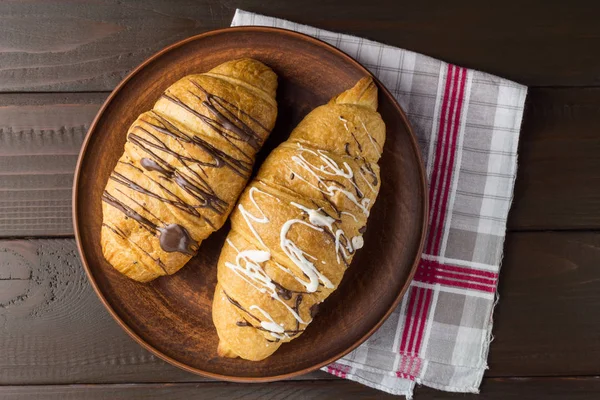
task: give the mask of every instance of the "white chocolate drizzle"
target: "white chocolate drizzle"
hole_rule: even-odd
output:
[[[374,193],[375,189],[365,176],[361,168],[359,171],[359,174],[371,190],[372,191],[373,191]]]
[[[261,293],[268,293],[274,299],[283,304],[299,323],[306,324],[299,314],[282,299],[277,292],[277,287],[264,270],[260,264],[271,259],[271,255],[268,251],[250,250],[239,251],[228,238],[227,243],[238,253],[236,257],[236,263],[225,262],[225,266],[231,270],[237,275]]]
[[[312,293],[318,289],[319,281],[321,281],[326,288],[334,288],[334,286],[330,280],[320,273],[313,263],[307,259],[307,256],[313,259],[317,259],[313,256],[311,256],[303,251],[291,240],[287,238],[287,233],[294,224],[301,224],[317,231],[323,231],[323,229],[299,219],[292,219],[285,222],[282,227],[280,233],[280,246],[282,250],[295,265],[307,276],[309,280],[308,282],[299,279],[297,280],[306,287],[307,292]]]
[[[242,216],[246,222],[249,228],[253,234],[259,242],[264,248],[269,248],[263,243],[262,239],[254,227],[251,221],[262,224],[266,224],[270,222],[270,221],[265,214],[258,204],[256,199],[254,196],[256,192],[263,194],[275,199],[279,202],[282,201],[278,198],[253,186],[250,189],[248,194],[251,202],[253,203],[254,207],[260,214],[260,216],[257,216],[247,211],[243,205],[239,203],[238,208]],[[278,267],[289,274],[295,277],[291,271],[280,264],[276,262],[275,263]]]
[[[382,153],[383,152],[379,149],[378,144],[368,130],[366,126],[362,120],[358,115],[357,118],[360,122],[363,128],[365,133],[369,139],[378,157],[381,157]],[[340,115],[339,118],[343,123],[344,127],[346,131],[354,136],[351,132],[349,127],[348,126],[348,120],[344,118]]]
[[[288,236],[290,229],[297,224],[303,225],[313,230],[322,232],[326,229],[335,237],[335,251],[338,265],[342,256],[346,261],[357,249],[363,248],[363,239],[361,235],[348,238],[343,230],[335,226],[337,220],[324,213],[321,208],[312,209],[290,201],[291,205],[303,211],[308,217],[308,221],[296,218],[290,219],[283,224],[280,231],[280,246],[285,255],[301,270],[307,280],[297,276],[290,270],[272,259],[271,254],[253,224],[268,224],[270,220],[260,206],[255,196],[259,193],[275,198],[280,203],[280,199],[253,186],[249,189],[248,197],[254,208],[251,213],[242,204],[238,205],[238,210],[254,236],[265,250],[253,249],[239,251],[228,238],[227,242],[237,253],[235,262],[225,262],[225,266],[258,291],[281,303],[294,317],[299,324],[308,324],[300,317],[298,309],[289,306],[279,295],[280,285],[273,281],[261,266],[269,260],[279,269],[291,275],[306,288],[306,292],[313,293],[317,291],[320,284],[329,289],[334,289],[333,283],[316,268],[315,263],[320,260],[301,249]],[[327,196],[332,197],[337,193],[341,193],[359,208],[368,217],[371,199],[363,195],[354,178],[356,174],[348,163],[344,161],[341,166],[324,151],[307,149],[297,142],[299,153],[290,158],[300,169],[296,172],[286,165],[299,179]],[[276,339],[290,338],[282,323],[277,323],[268,312],[253,304],[249,309],[259,311],[263,318],[260,322],[260,326]],[[357,190],[357,195],[345,189],[346,186],[331,178],[346,179]],[[313,164],[306,159],[305,152],[320,160],[319,166]],[[361,120],[364,129],[376,151],[380,155],[376,143]],[[360,169],[359,174],[372,192],[376,191]],[[312,183],[299,171],[307,173],[318,181],[318,186]],[[348,215],[358,223],[358,218],[350,212],[341,211],[339,215]],[[346,129],[348,121],[340,117]],[[321,260],[322,265],[327,263]]]
[[[378,143],[376,146],[376,142],[375,140],[370,133],[366,127],[364,123],[360,117],[358,117],[359,120],[373,147],[378,157],[381,157],[382,153],[380,149],[378,147]],[[346,129],[348,129],[347,127],[346,125]]]
[[[308,215],[310,224],[320,228],[325,227],[335,236],[335,251],[338,264],[340,263],[340,253],[346,259],[348,259],[350,255],[354,253],[356,249],[362,248],[363,244],[363,240],[361,236],[356,236],[349,240],[342,229],[334,229],[333,225],[336,221],[336,220],[323,213],[321,208],[317,209],[311,209],[291,201],[291,205],[302,210]],[[345,245],[341,243],[344,238]]]
[[[282,339],[290,336],[285,333],[285,330],[282,324],[277,324],[270,315],[269,313],[268,313],[258,306],[254,305],[249,307],[249,310],[256,310],[260,312],[268,321],[261,321],[260,324],[262,328],[266,330],[274,337],[278,339]]]
[[[269,222],[269,220],[266,216],[262,210],[258,205],[254,197],[254,193],[258,192],[274,198],[276,198],[270,194],[260,190],[255,187],[251,187],[249,191],[248,196],[250,200],[253,204],[256,210],[260,211],[260,218],[251,213],[247,211],[243,205],[239,203],[238,208],[242,216],[246,222],[249,228],[253,234],[257,239],[263,247],[267,248],[262,239],[255,229],[251,222],[251,220],[258,223],[264,224]]]
[[[334,221],[335,223],[335,219],[322,213],[320,209],[311,209],[303,206],[294,202],[290,202],[291,205],[302,210],[307,214],[309,218],[309,222],[314,225],[322,227],[323,226],[328,227],[331,231]]]
[[[364,243],[363,237],[361,236],[354,236],[352,239],[352,245],[355,251],[363,247]]]
[[[354,175],[350,166],[345,161],[342,168],[322,150],[315,151],[304,148],[301,144],[297,143],[297,145],[300,150],[300,155],[295,155],[291,157],[292,161],[315,178],[320,183],[319,187],[310,182],[298,172],[290,169],[301,180],[310,186],[330,197],[334,196],[336,192],[342,193],[362,211],[367,217],[369,214],[369,205],[371,200],[365,196],[360,202],[354,194],[340,187],[326,182],[317,172],[332,176],[346,178],[354,187],[358,188],[352,179]],[[304,151],[319,158],[324,165],[318,167],[308,162],[304,156]]]
[[[358,223],[358,220],[354,214],[344,211],[341,211],[340,214],[344,215],[348,215],[352,218],[353,218],[354,221]]]

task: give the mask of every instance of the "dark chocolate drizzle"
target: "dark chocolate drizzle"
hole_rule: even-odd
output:
[[[145,207],[145,203],[143,204],[139,202],[133,198],[124,193],[123,191],[118,188],[114,190],[120,193],[124,196],[128,198],[156,220],[160,222],[160,223],[164,223],[162,221],[147,208]]]
[[[163,192],[167,193],[171,198],[165,197],[143,187],[119,172],[113,171],[110,179],[121,185],[125,186],[132,190],[139,192],[163,202],[171,205],[189,214],[198,217],[202,216],[197,209],[202,208],[209,208],[220,214],[224,213],[227,208],[228,204],[216,196],[212,190],[203,179],[199,182],[190,177],[186,177],[177,170],[165,176],[167,179],[171,179],[200,203],[194,205],[188,203],[176,195],[161,183],[149,176],[148,179],[154,182],[161,188]]]
[[[330,206],[331,206],[338,216],[339,217],[341,217],[341,212],[337,207],[330,197],[331,196],[327,196],[325,193],[321,192],[321,194],[324,200],[328,202]]]
[[[113,227],[103,223],[102,226],[103,226],[110,230],[118,236],[130,242],[134,245],[144,253],[156,263],[162,270],[165,274],[167,274],[166,267],[159,258],[154,258],[146,251],[142,248],[136,243],[134,242],[117,227]],[[134,262],[135,265],[138,262]]]
[[[378,184],[378,180],[377,176],[373,170],[370,164],[370,163],[365,162],[365,163],[362,167],[361,165],[361,169],[364,169],[373,179],[372,184],[373,186],[377,186]]]
[[[292,291],[284,287],[280,284],[277,282],[273,280],[271,280],[275,287],[278,295],[285,300],[290,300],[292,297]]]
[[[345,249],[350,255],[354,254],[355,250],[348,251],[347,247],[348,243],[346,236],[342,235],[340,238],[340,242],[342,242],[337,254],[339,254],[347,269],[349,265],[345,252],[341,249]],[[330,214],[325,210],[321,208],[320,212],[333,219],[335,223],[342,223],[341,219],[337,218]],[[336,236],[328,229],[322,231],[324,234],[330,237],[330,238],[334,243],[336,240]],[[341,213],[332,205],[333,209],[337,212],[341,218]],[[320,281],[318,286],[324,286]],[[318,207],[318,203],[317,205],[313,200],[313,204]],[[306,215],[307,213],[303,211],[303,215]],[[308,278],[305,273],[304,277]],[[326,201],[329,197],[325,197]]]
[[[364,194],[359,190],[358,185],[356,181],[354,174],[351,179],[354,184],[353,186],[354,186],[356,194],[359,200],[364,198]]]
[[[203,115],[190,107],[179,99],[165,92],[162,97],[183,108],[201,120],[212,128],[217,133],[233,144],[230,140],[240,141],[246,143],[256,150],[259,149],[262,141],[261,137],[231,111],[226,105],[238,112],[245,113],[237,107],[218,96],[209,93],[196,82],[191,80],[189,81],[204,94],[204,99],[192,92],[188,92],[200,101],[202,105],[208,109],[212,116]]]
[[[156,225],[152,222],[144,217],[128,206],[121,202],[105,190],[102,196],[102,200],[108,204],[116,208],[122,212],[127,216],[135,220],[152,233],[156,233]]]
[[[294,307],[293,308],[296,313],[299,313],[299,307],[303,299],[303,295],[302,294],[298,294],[296,298],[296,302]]]
[[[257,150],[261,147],[262,138],[230,110],[231,108],[243,114],[265,131],[269,131],[259,121],[222,97],[209,93],[195,80],[190,80],[191,83],[204,94],[205,99],[202,103],[217,119],[223,128],[235,133],[239,136],[239,140],[245,141]],[[195,94],[190,92],[194,96],[199,99],[201,98]]]
[[[293,296],[293,294],[310,294],[310,292],[304,291],[299,291],[286,288],[271,278],[271,281],[274,285],[276,287],[276,291],[279,296],[286,300],[290,300]],[[319,293],[319,291],[315,291],[317,292],[312,292],[315,293]],[[305,274],[304,277],[308,278]]]
[[[340,218],[341,214],[338,213],[338,218],[331,214],[325,209],[321,207],[313,200],[312,202],[320,211],[320,212],[324,214],[328,217],[333,219],[335,223],[340,223],[342,222]],[[337,210],[334,206],[333,208],[336,213],[337,213]],[[306,214],[304,211],[303,214]]]
[[[223,290],[223,293],[229,302],[236,307],[245,313],[249,316],[259,324],[260,324],[261,320],[257,317],[251,313],[242,306],[237,301],[232,298]],[[246,327],[251,326],[258,330],[266,332],[273,332],[260,326],[256,326],[245,320],[236,322],[236,325],[240,327]],[[299,323],[297,320],[297,328],[293,330],[283,330],[288,336],[293,337],[304,331],[303,329],[299,329]],[[298,294],[296,299],[296,303],[293,309],[298,313],[299,306],[302,300],[302,294]],[[266,339],[267,341],[272,342],[278,342],[281,340],[277,338],[273,340]]]
[[[353,132],[350,131],[351,136],[353,137],[357,145],[359,151],[362,152],[362,147],[360,143],[357,139]]]
[[[144,168],[149,171],[156,171],[165,179],[173,181],[201,203],[194,206],[185,203],[182,199],[178,198],[180,205],[188,206],[187,212],[195,216],[201,216],[194,208],[209,208],[220,214],[224,213],[228,207],[228,203],[218,197],[204,178],[203,178],[188,165],[186,161],[194,162],[198,164],[202,164],[202,162],[179,154],[169,149],[162,141],[142,127],[136,126],[139,129],[162,144],[162,147],[153,142],[141,137],[134,133],[130,133],[129,140],[147,153],[152,158],[142,158],[141,163]],[[189,175],[184,174],[152,151],[147,146],[158,148],[176,157],[185,167]],[[147,178],[157,183],[173,196],[177,197],[149,176]],[[151,192],[146,194],[152,197],[159,198]]]
[[[348,133],[352,136],[358,148],[359,152],[362,152],[362,147],[360,143],[357,139],[355,135],[350,128],[347,128]],[[348,150],[346,147],[346,151],[348,155],[350,155]],[[340,116],[340,118],[345,119],[343,116]]]
[[[340,250],[340,254],[342,259],[347,267],[349,266],[345,257],[345,253],[341,250],[342,247],[347,251],[349,256],[353,255],[356,251],[352,245],[351,245],[350,241],[345,235],[341,235],[340,238],[340,244],[341,242]],[[348,247],[352,248],[350,249],[352,250],[348,250]]]
[[[349,149],[349,147],[350,143],[346,142],[345,145],[345,153],[349,156],[351,156]]]
[[[242,306],[237,301],[232,298],[223,290],[223,293],[229,302],[233,305],[247,314],[253,319],[259,323],[261,322],[259,318],[255,316],[247,310]]]
[[[263,131],[269,132],[259,121],[223,98],[209,93],[196,81],[190,80],[203,96],[190,92],[208,111],[210,115],[202,115],[177,98],[166,94],[162,96],[198,117],[231,144],[241,155],[239,159],[220,150],[199,136],[187,134],[165,118],[155,112],[151,114],[158,122],[143,120],[155,130],[176,140],[179,144],[188,143],[197,146],[210,156],[211,160],[205,161],[181,154],[172,148],[156,134],[139,124],[132,127],[127,139],[147,155],[140,160],[141,166],[147,171],[158,173],[160,179],[175,183],[193,198],[197,203],[192,205],[178,196],[150,175],[146,174],[147,178],[162,189],[159,194],[147,189],[120,173],[114,170],[109,179],[121,185],[175,207],[189,214],[204,219],[213,229],[217,229],[212,222],[197,210],[203,208],[210,209],[221,215],[227,211],[229,204],[218,197],[206,180],[190,167],[190,164],[198,165],[203,174],[207,177],[203,167],[219,168],[226,167],[245,179],[249,178],[254,160],[231,141],[244,141],[257,151],[260,147],[263,138],[237,116],[243,115]],[[154,223],[105,191],[101,199],[124,213],[127,218],[133,218],[144,228],[158,237],[162,250],[169,252],[175,251],[190,255],[194,255],[199,245],[191,237],[185,227],[177,224],[166,224],[154,216],[148,209],[121,190],[115,189],[131,200],[156,219],[160,225]],[[159,152],[165,153],[175,158],[183,165],[185,169],[179,170],[162,157]],[[130,162],[118,161],[143,173],[143,170]]]
[[[298,294],[296,298],[296,301],[294,307],[292,308],[299,316],[299,308],[301,303],[303,299],[303,295],[302,294]],[[293,337],[297,335],[303,331],[304,330],[300,330],[300,324],[298,320],[296,320],[296,329],[292,334],[288,333],[289,337]]]
[[[327,188],[324,183],[332,183],[341,188],[345,188],[344,185],[337,181],[332,179],[322,179],[317,182],[317,186],[321,190],[321,194],[324,200],[327,201],[334,210],[338,216],[339,217],[341,216],[341,212],[337,207],[331,198],[331,196],[329,196],[324,192],[327,192]]]
[[[133,164],[134,163],[128,162],[119,161],[117,162],[131,167],[137,170],[142,173],[143,173],[143,170]]]
[[[249,177],[253,166],[252,157],[248,155],[235,146],[244,159],[238,159],[225,153],[198,136],[186,134],[165,118],[153,112],[154,117],[159,120],[162,126],[156,124],[148,121],[145,121],[157,131],[170,137],[181,143],[185,143],[192,144],[199,147],[213,159],[209,162],[182,155],[172,149],[155,135],[139,125],[133,127],[142,131],[154,140],[150,141],[142,138],[137,135],[130,133],[130,140],[140,147],[139,141],[143,140],[145,145],[161,150],[175,157],[185,165],[185,161],[195,163],[203,167],[210,167],[215,168],[228,167],[236,174],[245,178]],[[155,159],[160,158],[148,149],[142,148]],[[160,159],[161,164],[165,164],[164,160]]]
[[[161,166],[160,164],[153,160],[148,158],[141,158],[140,163],[146,170],[151,171],[155,171],[160,173],[164,175],[168,175],[172,172],[168,170]]]
[[[133,219],[152,234],[159,237],[159,242],[162,249],[167,252],[172,252],[177,251],[189,255],[195,255],[199,246],[197,242],[192,239],[188,232],[183,226],[176,224],[170,224],[163,227],[157,225],[117,199],[105,190],[102,197],[103,201],[121,211],[128,217]],[[138,244],[132,241],[120,230],[117,233],[118,228],[103,224],[120,236],[127,239],[141,249]],[[157,259],[158,264],[164,269],[164,265]],[[144,206],[140,205],[145,210]]]
[[[349,266],[349,264],[344,252],[342,251],[342,247],[341,245],[339,250],[337,254],[339,254],[342,261],[346,267],[347,269]],[[332,241],[335,242],[336,238],[334,234],[328,230],[324,230],[323,233],[329,236]],[[345,240],[345,241],[346,242],[341,244],[343,245],[347,244],[347,239],[344,235],[339,238]],[[324,285],[320,282],[319,281],[319,286],[323,286]],[[349,253],[353,255],[353,252]]]

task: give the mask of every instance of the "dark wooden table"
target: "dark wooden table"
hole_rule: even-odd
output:
[[[490,368],[483,381],[481,399],[600,399],[600,118],[600,7],[557,6],[546,1],[458,2],[343,0],[268,1],[264,0],[180,1],[61,1],[31,0],[0,2],[0,236],[0,377],[0,399],[234,398],[384,398],[383,393],[318,372],[290,381],[255,386],[216,382],[178,370],[152,356],[121,331],[94,295],[81,268],[72,236],[71,199],[72,176],[78,152],[92,118],[107,95],[129,70],[160,48],[184,38],[211,29],[228,26],[236,7],[376,40],[505,77],[530,86],[520,144],[519,171],[509,223],[500,283],[500,302],[494,317],[494,338],[489,359]],[[418,388],[416,400],[476,397]]]

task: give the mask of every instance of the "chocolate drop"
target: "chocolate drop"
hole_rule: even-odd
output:
[[[160,233],[159,241],[162,249],[167,252],[179,252],[190,255],[195,255],[198,248],[198,243],[193,240],[186,229],[182,226],[177,224],[170,224],[164,227],[158,227],[157,229]]]

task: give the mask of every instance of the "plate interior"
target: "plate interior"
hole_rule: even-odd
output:
[[[422,246],[426,216],[425,183],[417,146],[404,115],[390,94],[380,86],[379,110],[387,126],[387,139],[380,164],[382,177],[381,191],[368,222],[364,248],[358,252],[340,287],[320,308],[320,312],[301,337],[281,347],[274,355],[260,362],[221,358],[216,353],[218,338],[211,318],[211,303],[216,280],[216,263],[229,227],[225,226],[202,244],[199,254],[175,275],[161,278],[147,284],[136,283],[116,272],[103,258],[100,246],[101,195],[110,173],[122,153],[127,129],[139,114],[149,109],[167,87],[184,75],[204,72],[228,60],[244,57],[255,58],[270,66],[279,76],[278,100],[279,112],[276,127],[258,157],[257,166],[275,146],[284,141],[297,123],[312,109],[352,86],[368,72],[352,59],[326,44],[299,34],[271,28],[246,27],[210,32],[172,46],[145,62],[124,81],[107,101],[91,128],[79,162],[75,185],[74,212],[76,234],[83,261],[95,290],[110,312],[126,331],[144,346],[165,360],[193,372],[222,379],[260,381],[285,378],[313,370],[341,356],[357,345],[378,326],[394,307],[407,287]]]

